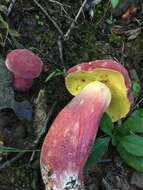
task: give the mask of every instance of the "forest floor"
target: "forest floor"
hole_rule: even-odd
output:
[[[50,0],[49,1],[43,0],[18,0],[13,4],[8,0],[0,0],[0,53],[4,60],[7,54],[11,49],[22,48],[26,48],[38,54],[42,59],[44,63],[44,68],[43,72],[39,78],[35,80],[32,89],[26,93],[21,93],[15,92],[16,99],[20,101],[23,100],[29,100],[32,105],[34,111],[33,116],[33,120],[29,122],[22,121],[18,119],[12,110],[8,109],[1,110],[0,115],[0,144],[9,147],[14,147],[21,150],[30,149],[31,151],[24,152],[22,151],[16,153],[9,151],[5,153],[0,153],[0,190],[43,190],[44,188],[40,172],[40,165],[39,163],[40,151],[45,134],[40,133],[42,126],[47,131],[56,115],[72,97],[67,91],[64,84],[64,71],[76,64],[93,60],[102,59],[114,59],[123,64],[127,69],[133,82],[140,84],[142,90],[143,70],[143,3],[139,1],[121,1],[122,6],[120,5],[113,9],[111,5],[110,1],[106,0],[101,2],[92,9],[89,17],[81,11],[76,23],[75,19],[82,5],[81,1],[73,0],[58,1]],[[87,173],[85,175],[85,185],[87,190],[134,190],[143,189],[143,174],[136,172],[125,164],[120,158],[117,152],[111,145],[103,161],[98,164]],[[70,28],[72,22],[74,26]]]

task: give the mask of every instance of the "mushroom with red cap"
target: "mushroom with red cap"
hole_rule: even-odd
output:
[[[15,90],[24,92],[25,91],[29,90],[32,86],[33,80],[39,76],[41,72],[43,67],[43,63],[39,56],[30,51],[26,49],[15,49],[8,54],[6,58],[6,63],[5,63],[7,67],[13,74],[13,85],[15,89]]]
[[[67,88],[74,97],[71,101],[58,115],[54,121],[44,141],[42,148],[40,160],[42,176],[47,190],[83,190],[83,168],[90,152],[97,133],[100,121],[104,112],[107,111],[114,122],[126,115],[129,111],[133,100],[130,89],[131,85],[128,73],[123,66],[112,60],[98,60],[93,62],[85,63],[77,65],[69,70],[65,80]]]

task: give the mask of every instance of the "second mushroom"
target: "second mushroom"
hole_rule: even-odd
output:
[[[43,68],[43,63],[39,56],[30,51],[26,49],[17,49],[13,50],[7,55],[5,65],[6,63],[6,67],[12,72],[13,76],[13,86],[15,90],[22,92],[28,91],[32,86],[33,80],[39,76]]]
[[[128,73],[124,67],[113,60],[98,60],[92,62],[79,64],[69,69],[68,74],[65,79],[67,88],[71,94],[75,96],[63,109],[58,115],[52,125],[44,141],[42,148],[40,161],[41,163],[41,170],[44,182],[47,190],[84,190],[83,181],[83,168],[90,152],[97,133],[100,121],[105,110],[111,117],[114,122],[121,118],[126,116],[130,109],[133,100],[130,89],[131,85]]]

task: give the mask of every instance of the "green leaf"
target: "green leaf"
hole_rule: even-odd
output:
[[[61,69],[56,69],[56,70],[49,74],[46,79],[45,82],[47,82],[52,79],[58,76],[65,76],[65,75],[64,71],[60,70]]]
[[[117,149],[118,152],[121,158],[130,166],[136,170],[140,172],[143,172],[143,157],[140,157],[134,156],[126,151],[122,145],[120,144],[118,144]]]
[[[111,0],[111,4],[113,8],[116,8],[119,2],[119,0]]]
[[[118,140],[119,144],[121,144],[127,152],[135,156],[138,156],[143,157],[143,137],[141,137],[137,135],[127,135],[129,136],[119,137]]]
[[[134,82],[132,86],[132,92],[133,96],[137,97],[139,95],[141,88],[140,84],[136,82]]]
[[[102,131],[106,134],[110,136],[112,136],[112,132],[114,127],[113,124],[112,120],[111,119],[107,113],[104,113],[104,114],[100,123],[100,127]]]
[[[110,139],[110,137],[107,137],[101,138],[100,137],[96,139],[93,145],[92,150],[87,161],[85,165],[85,170],[89,168],[90,167],[95,166],[97,163],[98,162],[100,161],[106,152],[107,151]]]
[[[112,25],[114,21],[113,16],[109,16],[111,17],[108,17],[106,21],[108,23],[106,24]]]
[[[126,134],[131,132],[142,133],[143,133],[143,109],[138,109],[140,110],[137,110],[134,112],[132,114],[122,125],[122,126],[117,129],[120,130],[121,133]]]

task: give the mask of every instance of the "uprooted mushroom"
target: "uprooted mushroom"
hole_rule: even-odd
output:
[[[111,117],[114,122],[125,116],[129,111],[133,100],[130,89],[131,85],[128,73],[123,66],[112,60],[98,60],[92,62],[79,64],[69,69],[68,74],[65,80],[66,86],[70,93],[75,96],[63,109],[58,115],[54,121],[44,141],[42,148],[40,161],[41,163],[41,170],[43,179],[47,190],[83,190],[83,168],[90,152],[97,133],[100,121],[105,110]]]

